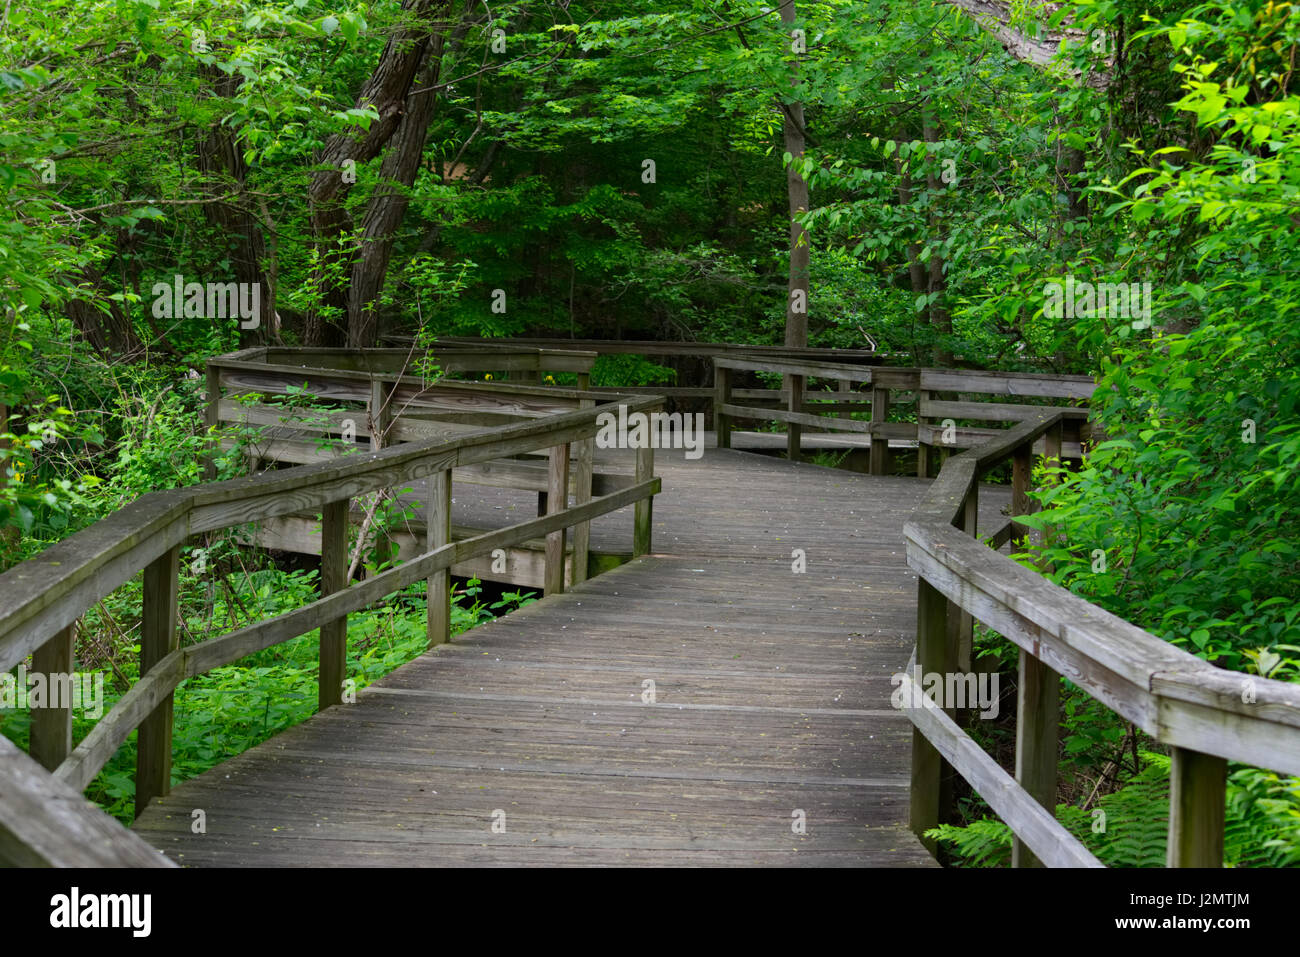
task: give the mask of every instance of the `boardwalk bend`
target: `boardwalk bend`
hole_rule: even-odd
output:
[[[933,866],[924,831],[949,815],[951,774],[961,774],[1015,832],[1015,865],[1097,866],[1097,861],[1054,819],[1060,674],[1172,749],[1169,864],[1218,866],[1222,857],[1226,758],[1300,774],[1300,687],[1218,670],[1064,591],[1004,555],[1008,541],[1021,536],[1034,455],[1077,460],[1087,443],[1086,378],[888,367],[875,354],[694,344],[453,341],[440,345],[438,381],[411,373],[408,350],[249,350],[208,363],[208,425],[250,459],[252,477],[151,494],[0,576],[0,669],[71,673],[75,621],[101,598],[142,573],[141,678],[74,748],[69,707],[33,710],[30,756],[0,737],[0,863],[96,866],[602,865]],[[319,714],[195,778],[171,785],[172,694],[181,681],[317,629],[320,636]],[[193,536],[234,528],[251,544],[321,555],[321,597],[315,603],[195,645],[177,642],[179,549]],[[1016,775],[1008,774],[916,687],[915,674],[968,674],[975,620],[1019,644]],[[347,616],[421,580],[429,583],[428,652],[345,702]],[[708,448],[599,448],[595,439],[607,415],[665,413],[709,409]],[[589,386],[598,353],[678,354],[712,372],[709,386],[607,390]],[[349,532],[368,534],[368,503],[382,489],[399,491],[419,516],[393,533],[402,563],[362,581],[348,582]],[[544,599],[449,641],[450,577],[477,575],[545,591]],[[80,795],[137,727],[137,822],[127,830]],[[835,449],[854,470],[821,468],[798,460],[817,449]],[[918,478],[891,475],[894,457],[916,449]],[[273,401],[303,388],[318,400],[311,410]],[[785,390],[759,388],[758,372],[784,375]],[[979,481],[1009,463],[1011,486]],[[546,374],[576,377],[576,389],[543,384]],[[783,426],[784,433],[736,428],[739,421]],[[207,832],[192,833],[193,810],[203,809]],[[781,444],[787,458],[749,453]],[[679,427],[668,446],[696,438]]]

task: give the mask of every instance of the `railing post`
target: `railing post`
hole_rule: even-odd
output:
[[[1030,503],[1028,493],[1032,469],[1032,443],[1026,443],[1014,449],[1012,466],[1012,489],[1011,516],[1024,515],[1030,512]],[[1012,521],[1012,540],[1016,541],[1025,537],[1029,531],[1027,527]]]
[[[570,465],[570,452],[568,443],[551,447],[549,458],[548,483],[548,514],[563,512],[567,509]],[[565,583],[565,560],[566,528],[561,528],[546,535],[545,551],[544,595],[563,593]]]
[[[433,550],[451,542],[451,518],[452,472],[447,468],[431,474],[426,481],[426,550]],[[449,566],[431,574],[427,580],[427,637],[429,648],[450,641],[450,605],[451,599],[450,570]]]
[[[947,763],[919,729],[914,726],[912,734],[912,756],[910,802],[910,825],[912,830],[933,853],[935,842],[923,837],[925,831],[948,819],[950,810],[945,799],[951,795],[945,792],[944,781],[952,772]],[[918,580],[916,663],[920,669],[923,683],[925,676],[934,673],[943,674],[949,671],[949,649],[947,629],[948,599],[921,576]]]
[[[396,384],[386,382],[377,376],[372,375],[370,383],[370,394],[367,410],[371,433],[370,444],[372,451],[377,451],[387,445],[386,436],[392,421],[391,393]]]
[[[957,605],[956,669],[963,672],[970,672],[973,667],[973,617],[971,613]],[[978,538],[978,519],[979,483],[977,475],[965,500],[960,527],[965,533],[973,538]]]
[[[322,508],[320,591],[322,598],[341,591],[348,586],[349,551],[348,546],[349,499],[326,503]],[[344,615],[319,625],[319,651],[318,710],[342,703],[342,689],[346,668],[347,615]]]
[[[730,417],[722,411],[723,407],[731,403],[731,369],[717,365],[715,356],[714,375],[714,393],[713,424],[716,437],[716,447],[720,449],[730,448]]]
[[[216,457],[219,451],[219,441],[215,431],[220,424],[219,407],[221,395],[221,370],[210,362],[206,365],[205,406],[205,426],[208,432],[207,453],[204,464],[204,477],[208,482],[216,479]]]
[[[888,439],[878,433],[877,426],[882,426],[887,420],[890,403],[890,389],[876,385],[873,380],[871,416],[870,471],[872,475],[885,475],[888,453]]]
[[[142,678],[163,658],[177,647],[179,546],[174,546],[145,567],[143,575],[143,599],[139,673]],[[139,725],[137,743],[135,817],[139,817],[153,799],[169,794],[172,756],[173,694],[169,692]]]
[[[633,558],[651,551],[652,541],[653,495],[635,502],[634,510]],[[654,450],[647,442],[647,447],[636,449],[635,481],[638,484],[652,479],[654,475]]]
[[[917,449],[918,453],[917,476],[921,478],[929,478],[931,453],[931,446],[923,439],[921,434],[924,428],[928,423],[928,417],[921,414],[921,410],[925,403],[931,399],[933,394],[930,390],[918,390],[916,394],[917,404],[918,439]]]
[[[801,375],[788,375],[785,380],[788,391],[786,397],[787,411],[794,413],[799,413],[803,411],[803,397],[806,378]],[[789,461],[798,462],[802,456],[801,444],[802,426],[790,421],[787,425],[787,457]]]
[[[48,770],[53,771],[66,759],[71,750],[72,716],[70,695],[73,665],[75,624],[61,630],[33,653],[33,673],[45,676],[46,698],[41,708],[32,708],[29,750],[31,757]],[[59,696],[55,700],[56,688]]]
[[[1167,853],[1167,867],[1223,867],[1226,789],[1226,759],[1178,747],[1171,748],[1171,782]]]
[[[574,501],[575,505],[583,505],[592,499],[593,469],[595,438],[593,436],[576,442],[576,469]],[[587,580],[590,543],[590,521],[584,521],[576,524],[573,529],[573,552],[571,578],[573,584],[578,584]],[[595,399],[581,399],[579,408],[588,409],[595,408]]]
[[[1031,796],[1050,813],[1054,813],[1056,800],[1059,738],[1059,675],[1024,649],[1019,654],[1019,680],[1017,692],[1016,759],[1016,779]],[[1019,839],[1012,837],[1012,867],[1042,867],[1041,863]]]

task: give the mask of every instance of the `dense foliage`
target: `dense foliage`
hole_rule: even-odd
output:
[[[1300,331],[1300,97],[1293,90],[1300,6],[1273,1],[1091,0],[1003,5],[1005,29],[1026,42],[1003,45],[955,3],[831,0],[795,3],[793,27],[772,6],[746,1],[494,4],[421,0],[13,0],[0,16],[0,569],[14,564],[148,491],[200,481],[204,358],[254,343],[370,345],[389,335],[427,345],[454,333],[781,342],[791,274],[790,179],[810,187],[809,345],[876,347],[905,363],[1051,369],[1097,375],[1094,419],[1103,437],[1083,466],[1040,495],[1051,539],[1021,556],[1067,588],[1223,668],[1300,681]],[[1113,715],[1067,686],[1060,817],[1112,864],[1158,863],[1167,760]],[[177,774],[188,776],[311,712],[313,637],[188,683],[177,703]],[[314,570],[279,566],[230,537],[191,546],[181,601],[187,642],[311,599]],[[1295,780],[1240,766],[1230,778],[1230,864],[1300,863],[1300,799]],[[80,623],[77,658],[120,689],[134,677],[131,632],[140,597],[125,588]],[[160,315],[155,285],[178,277],[254,283],[263,293],[255,324]],[[372,677],[408,658],[419,647],[419,591],[354,620],[350,649]],[[984,865],[1005,861],[1009,835],[972,796],[962,822],[938,833],[957,858]],[[1130,309],[1053,309],[1049,286],[1066,281],[1149,289]],[[603,358],[595,384],[670,382],[673,372],[637,356]],[[127,806],[126,748],[90,792],[119,813]],[[792,104],[805,119],[802,156],[787,149]],[[466,594],[458,628],[492,613]],[[1004,727],[973,730],[1004,755]],[[3,732],[22,739],[26,717],[7,714]],[[1007,643],[984,634],[982,651],[1006,655]],[[237,446],[221,467],[230,476],[244,463]],[[1111,816],[1105,833],[1090,830],[1096,808]],[[1049,62],[1024,50],[1060,50]]]

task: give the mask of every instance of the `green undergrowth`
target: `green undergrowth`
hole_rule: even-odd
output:
[[[299,723],[316,712],[319,634],[313,631],[181,683],[174,696],[172,785],[193,777]],[[349,615],[346,675],[360,690],[427,651],[426,606],[423,583],[388,597],[384,604]],[[267,618],[315,599],[317,572],[270,570],[255,572],[243,589],[240,600],[255,618]],[[126,824],[133,820],[137,731],[132,734],[87,789],[86,797]],[[482,597],[481,583],[472,579],[454,595],[451,624],[453,637],[534,600],[530,593],[508,592],[493,603]],[[117,664],[97,670],[104,680],[103,712],[107,713],[137,677],[138,644]],[[29,742],[30,711],[0,709],[0,732],[26,750]],[[74,711],[74,743],[86,737],[97,721]],[[195,632],[201,625],[196,615],[185,626]],[[218,603],[218,615],[226,610]]]
[[[1056,807],[1056,818],[1103,863],[1112,867],[1164,867],[1166,862],[1170,758],[1166,755],[1145,751],[1140,755],[1146,766],[1123,787],[1100,798],[1089,810],[1068,803]],[[1230,867],[1300,867],[1300,779],[1288,778],[1255,768],[1235,766],[1229,776],[1225,829],[1224,865]],[[952,864],[961,867],[990,867],[1009,866],[1013,833],[1005,823],[986,817],[964,826],[943,825],[925,832],[949,852]]]

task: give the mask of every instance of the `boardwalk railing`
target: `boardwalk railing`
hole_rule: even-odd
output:
[[[787,457],[799,458],[803,428],[854,433],[870,437],[870,473],[880,475],[888,469],[889,442],[917,443],[919,476],[927,478],[932,448],[947,453],[979,443],[1000,433],[1001,429],[957,426],[957,421],[1018,422],[1060,407],[970,400],[987,396],[1017,396],[1087,400],[1096,386],[1089,377],[1025,373],[851,365],[843,363],[747,355],[715,356],[713,411],[718,447],[729,447],[732,423],[738,418],[787,423]],[[765,395],[764,391],[735,389],[733,379],[736,372],[780,373],[785,383],[779,394],[785,409],[774,409],[752,401]],[[1081,416],[1069,415],[1063,452],[1066,459],[1082,457]],[[917,422],[888,422],[890,407],[915,404]],[[808,390],[809,379],[837,382],[837,392]],[[870,421],[851,418],[852,414],[870,411]],[[935,397],[955,392],[957,400],[941,400]]]
[[[428,635],[431,646],[450,639],[449,571],[452,565],[537,536],[546,536],[546,591],[562,591],[566,530],[623,507],[634,505],[633,554],[651,549],[651,498],[660,491],[651,448],[637,449],[635,475],[627,486],[597,497],[581,493],[568,505],[570,445],[589,451],[603,414],[625,406],[630,414],[663,408],[661,397],[628,399],[449,438],[410,443],[303,467],[150,494],[0,575],[0,673],[33,655],[33,672],[55,675],[72,672],[74,622],[94,604],[143,570],[144,576],[140,677],[75,749],[71,749],[72,705],[33,709],[31,756],[54,774],[51,780],[6,742],[0,745],[0,863],[91,863],[71,843],[95,840],[100,863],[140,864],[137,842],[108,840],[116,824],[89,805],[67,797],[79,796],[137,727],[136,813],[170,789],[172,693],[185,680],[316,629],[320,631],[319,708],[342,702],[345,678],[346,616],[420,580],[428,580]],[[181,545],[191,536],[306,510],[322,515],[321,598],[311,604],[198,644],[177,646],[178,565]],[[449,538],[452,470],[537,450],[549,450],[548,514],[453,543]],[[347,581],[347,517],[350,498],[415,480],[427,481],[427,549],[418,557],[353,585]],[[35,801],[49,806],[33,819]],[[57,830],[37,840],[47,825]]]
[[[574,350],[439,345],[435,360],[442,372],[493,372],[525,377],[505,383],[442,379],[432,386],[416,372],[410,349],[254,348],[207,361],[207,421],[215,449],[237,449],[249,459],[249,472],[257,472],[270,463],[313,464],[398,443],[451,438],[480,430],[594,406],[618,396],[539,384],[543,372],[572,372],[584,386],[596,353]],[[550,484],[547,464],[525,456],[460,466],[454,473],[455,482],[531,492],[537,496],[539,515],[546,513]],[[251,540],[266,547],[318,554],[320,538],[308,516],[283,515],[255,527]],[[602,495],[626,486],[629,477],[594,465],[590,441],[576,447],[569,482],[574,496]],[[505,571],[494,571],[493,578],[525,587],[545,587],[545,577],[536,543],[510,549]],[[591,556],[587,522],[575,529],[567,579],[575,584],[586,579],[589,564],[598,569],[626,559],[628,551]],[[424,531],[417,520],[383,532],[403,557],[419,553]],[[458,565],[456,575],[482,575],[490,564],[486,560]],[[365,508],[358,508],[351,519],[366,529]],[[288,406],[270,404],[268,397],[293,396]],[[472,537],[479,529],[456,528],[455,538]],[[215,464],[209,464],[208,478],[215,477]]]
[[[1063,425],[1074,412],[1044,412],[968,451],[950,457],[905,528],[908,565],[919,574],[916,663],[922,674],[951,674],[968,666],[972,618],[1010,639],[1020,648],[1014,780],[974,743],[943,709],[922,694],[908,669],[902,699],[922,703],[906,711],[914,725],[911,823],[918,836],[948,817],[945,763],[969,782],[1014,833],[1013,866],[1099,866],[1098,862],[1054,817],[1058,769],[1059,688],[1061,675],[1172,751],[1167,863],[1171,866],[1222,866],[1227,759],[1300,775],[1300,686],[1220,669],[1081,599],[976,539],[979,478],[1009,458],[1013,465],[1013,515],[1029,512],[1027,494],[1035,443],[1041,440],[1047,457],[1060,459]]]

